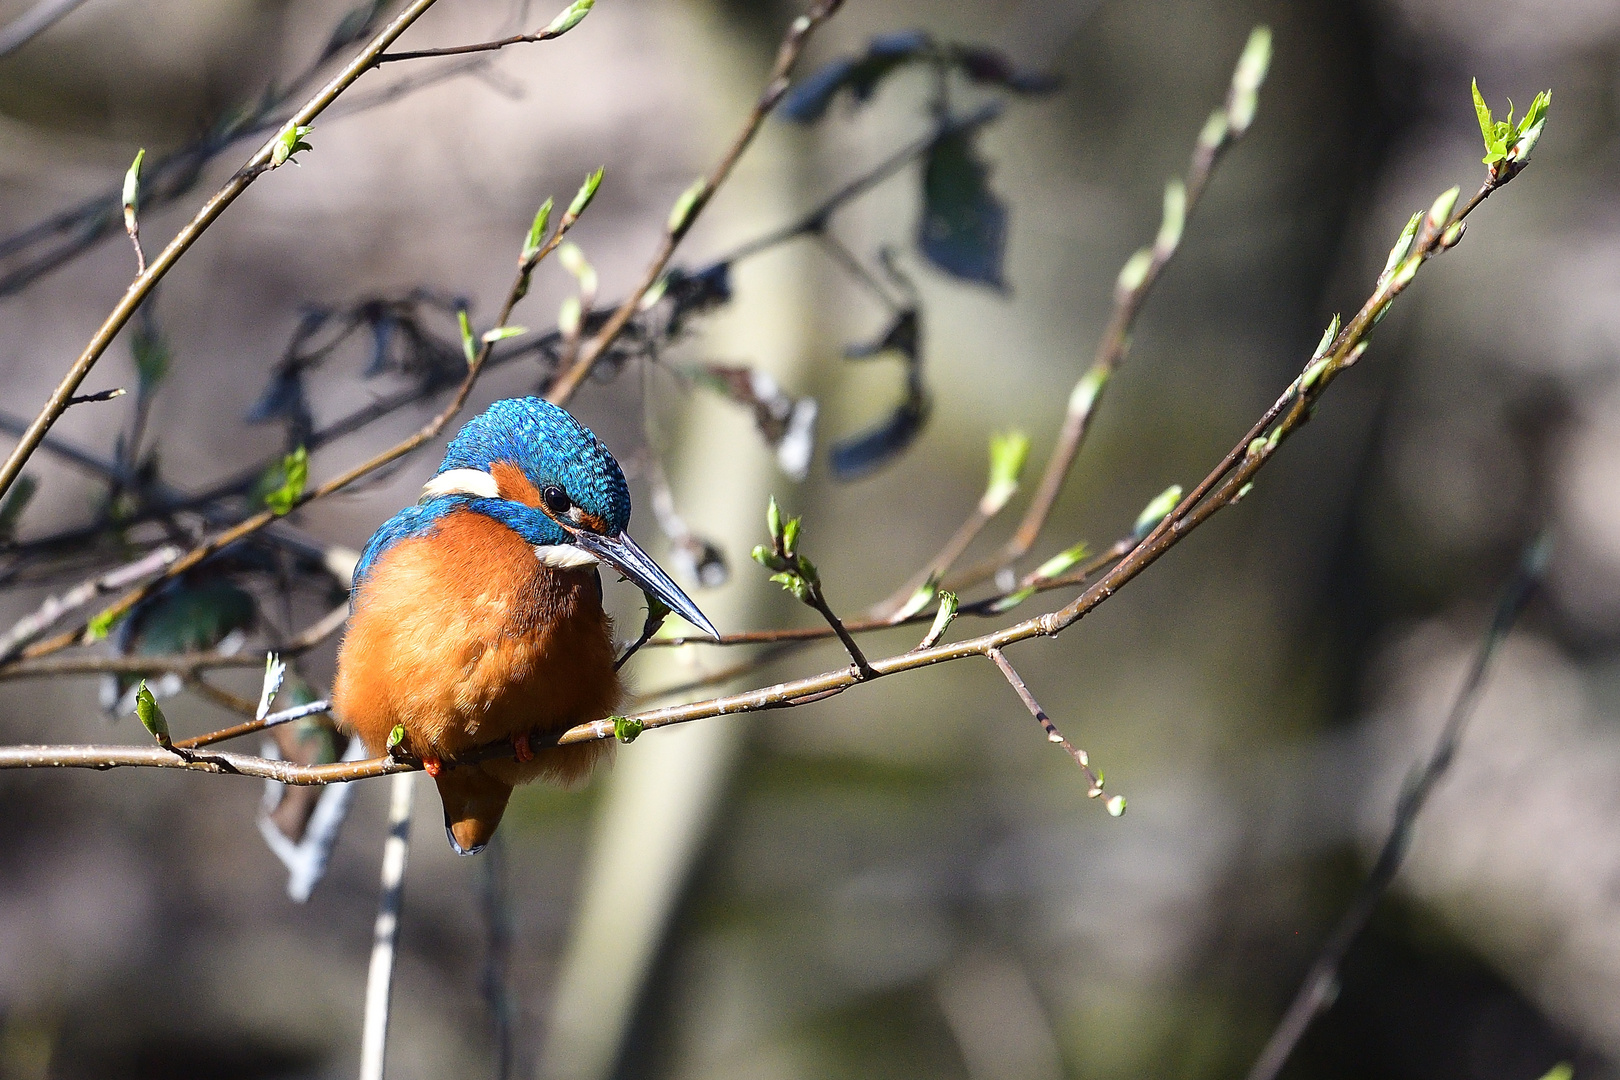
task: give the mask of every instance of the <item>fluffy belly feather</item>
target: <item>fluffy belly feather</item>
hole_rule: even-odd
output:
[[[610,621],[603,611],[594,569],[560,569],[543,565],[519,536],[489,518],[463,511],[448,516],[432,535],[401,541],[383,554],[365,579],[340,650],[333,699],[339,720],[361,737],[372,752],[381,752],[393,727],[403,724],[411,751],[451,759],[473,747],[533,731],[548,735],[612,712],[619,699]],[[483,770],[514,784],[545,774],[567,782],[584,775],[612,744],[602,742],[547,749],[529,763],[487,761]]]

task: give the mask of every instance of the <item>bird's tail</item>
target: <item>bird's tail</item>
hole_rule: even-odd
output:
[[[470,855],[481,851],[493,836],[502,818],[512,790],[512,785],[486,772],[477,765],[462,765],[443,769],[435,779],[444,808],[446,829],[450,844],[459,855]]]

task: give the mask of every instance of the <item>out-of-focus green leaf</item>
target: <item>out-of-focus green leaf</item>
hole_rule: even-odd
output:
[[[224,578],[215,578],[193,584],[187,583],[164,591],[139,608],[132,630],[136,652],[142,654],[164,654],[206,650],[212,648],[234,630],[245,630],[252,625],[257,610],[253,596]]]
[[[308,479],[308,457],[306,447],[301,446],[284,457],[283,461],[266,472],[259,482],[264,489],[263,504],[274,513],[281,515],[288,513],[302,495]]]

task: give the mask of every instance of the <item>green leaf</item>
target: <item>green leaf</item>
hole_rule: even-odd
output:
[[[1325,355],[1338,334],[1341,326],[1341,316],[1336,313],[1323,335],[1312,355],[1313,361]]]
[[[581,248],[571,242],[565,242],[558,247],[558,257],[564,268],[578,280],[580,289],[582,295],[594,296],[598,289],[599,280],[597,272],[586,258]]]
[[[1082,417],[1090,413],[1097,399],[1109,378],[1109,373],[1105,368],[1098,366],[1088,370],[1076,384],[1069,398],[1067,409],[1070,416]]]
[[[1084,559],[1089,553],[1088,545],[1082,541],[1047,560],[1035,572],[1035,578],[1045,580],[1057,577],[1066,572],[1073,566]],[[1177,493],[1178,500],[1180,488],[1174,488]]]
[[[305,446],[300,446],[291,453],[286,455],[280,465],[271,467],[279,470],[279,483],[264,495],[264,505],[276,515],[285,515],[295,506],[303,493],[308,479],[308,454]]]
[[[989,476],[986,489],[980,501],[979,508],[981,513],[988,516],[998,513],[1017,491],[1030,451],[1030,439],[1023,431],[1015,431],[992,435],[989,446]]]
[[[0,541],[9,541],[14,539],[21,516],[32,498],[38,489],[38,483],[32,476],[22,475],[17,478],[0,504]]]
[[[293,159],[294,154],[314,148],[303,140],[313,129],[306,125],[297,125],[290,120],[287,125],[277,134],[272,150],[270,168],[276,168]]]
[[[1574,1074],[1573,1066],[1567,1062],[1560,1062],[1544,1075],[1540,1080],[1573,1080]]]
[[[572,338],[578,335],[581,331],[583,318],[583,308],[578,296],[567,296],[559,306],[558,321],[558,328],[565,337]]]
[[[765,567],[774,571],[786,571],[790,564],[787,559],[778,555],[770,548],[760,545],[756,545],[751,554],[753,560]]]
[[[385,752],[392,755],[393,751],[403,743],[406,734],[404,724],[396,724],[390,731],[385,744]]]
[[[1514,140],[1510,155],[1515,162],[1522,163],[1528,162],[1544,128],[1552,91],[1548,90],[1538,94],[1514,134]]]
[[[685,189],[673,205],[668,218],[667,227],[669,234],[678,236],[684,232],[687,227],[700,199],[707,195],[708,183],[706,178],[700,177]]]
[[[1232,82],[1229,110],[1231,134],[1235,137],[1243,135],[1252,122],[1258,105],[1258,92],[1266,77],[1272,55],[1272,33],[1269,27],[1262,25],[1252,31],[1234,71]]]
[[[144,157],[145,151],[142,147],[137,153],[124,178],[122,193],[122,203],[127,219],[136,213],[138,204],[139,180],[141,167]]]
[[[616,739],[624,744],[632,742],[643,732],[645,725],[641,721],[621,716],[612,716],[612,720]]]
[[[779,506],[773,494],[769,498],[767,510],[767,519],[768,533],[774,541],[783,535],[783,522]]]
[[[603,178],[605,166],[589,174],[576,193],[563,218],[562,227],[569,227],[582,214],[592,201]]]
[[[928,633],[918,647],[919,649],[930,648],[936,645],[957,615],[959,603],[957,595],[951,591],[939,592],[939,604],[935,618]]]
[[[1142,287],[1153,265],[1154,258],[1153,249],[1143,248],[1134,253],[1122,268],[1116,282],[1116,296],[1129,295]]]
[[[1472,95],[1481,132],[1487,153],[1491,151],[1495,138],[1495,122],[1491,110],[1485,101],[1475,78],[1472,83]]]
[[[462,346],[466,362],[470,366],[475,362],[478,349],[477,342],[471,326],[467,310],[461,307],[457,312],[458,324]]]
[[[795,554],[803,519],[799,517],[788,518],[784,525],[782,531],[782,544],[784,552],[790,556]]]
[[[783,586],[784,589],[802,601],[808,600],[809,592],[808,583],[799,575],[790,571],[784,571],[773,575],[770,580]]]
[[[1428,212],[1428,218],[1429,228],[1437,230],[1443,228],[1449,221],[1460,192],[1460,187],[1454,186],[1438,196]]]
[[[812,585],[819,584],[819,573],[814,564],[807,558],[801,555],[796,557],[799,572],[806,581]]]
[[[926,580],[894,614],[893,619],[898,622],[906,620],[920,612],[932,602],[937,593],[940,577],[938,571],[930,574]]]
[[[527,264],[536,256],[543,245],[553,207],[553,199],[548,197],[538,210],[525,240],[521,257],[522,263]]]
[[[167,720],[144,679],[139,684],[135,701],[135,711],[141,723],[156,739],[162,747],[169,748],[173,746]]]
[[[1157,496],[1146,505],[1138,517],[1133,528],[1133,536],[1139,541],[1147,536],[1175,507],[1180,502],[1183,493],[1180,485],[1172,485]]]
[[[88,622],[85,634],[85,642],[92,643],[105,640],[113,629],[126,615],[128,611],[120,611],[109,608],[105,609],[94,616]]]
[[[1167,257],[1178,248],[1184,230],[1187,206],[1187,194],[1184,182],[1178,178],[1168,181],[1165,192],[1161,225],[1154,244],[1154,251],[1160,257]]]
[[[524,335],[529,332],[527,328],[519,326],[505,326],[486,331],[480,338],[481,342],[488,344],[493,344],[502,340]]]
[[[1424,219],[1422,211],[1413,214],[1389,253],[1385,267],[1378,280],[1380,286],[1391,277],[1397,267],[1410,253],[1419,227]]]
[[[1210,115],[1201,131],[1197,141],[1200,148],[1211,152],[1225,143],[1230,132],[1230,119],[1225,109],[1217,109]]]
[[[570,6],[556,16],[541,33],[546,37],[558,37],[577,26],[587,16],[594,6],[595,0],[576,0]]]

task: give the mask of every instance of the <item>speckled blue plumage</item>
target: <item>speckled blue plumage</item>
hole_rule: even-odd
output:
[[[496,461],[518,466],[539,491],[550,485],[559,485],[576,505],[606,521],[615,534],[627,528],[631,512],[628,488],[618,463],[596,436],[566,411],[534,396],[497,401],[477,417],[467,422],[450,443],[437,473],[464,468],[487,473]],[[446,515],[464,508],[504,523],[533,545],[555,545],[570,542],[567,534],[541,511],[503,500],[449,493],[398,512],[373,535],[363,551],[354,576],[355,595],[378,558],[398,541],[430,533]]]

